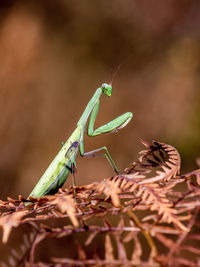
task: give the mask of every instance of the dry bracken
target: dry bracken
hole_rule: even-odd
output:
[[[0,219],[0,225],[3,231],[2,240],[5,247],[11,237],[14,228],[16,233],[21,226],[29,226],[29,232],[24,231],[19,245],[10,250],[7,264],[5,260],[1,262],[1,266],[55,266],[117,266],[125,264],[127,266],[199,266],[200,258],[200,224],[198,220],[200,204],[200,168],[185,174],[180,175],[181,159],[177,150],[173,146],[153,140],[152,144],[142,141],[146,149],[140,152],[138,160],[132,163],[130,167],[126,168],[124,173],[90,184],[76,187],[76,202],[73,196],[73,188],[60,189],[58,194],[51,196],[46,196],[39,199],[31,199],[31,203],[27,206],[27,200],[21,196],[16,200],[9,198],[5,201],[0,201],[1,214]],[[54,251],[59,240],[66,242],[64,247],[57,254],[49,255],[51,253],[40,252],[44,244],[48,245],[54,239]],[[96,249],[101,246],[101,250]]]

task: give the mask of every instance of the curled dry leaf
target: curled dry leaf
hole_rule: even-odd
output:
[[[138,161],[131,164],[133,165],[125,170],[129,176],[129,178],[141,178],[137,181],[141,184],[146,183],[151,183],[164,180],[164,181],[168,181],[176,176],[180,171],[181,158],[177,150],[173,146],[157,141],[153,141],[151,145],[148,142],[141,140],[142,144],[148,149],[140,152],[140,156]],[[142,174],[147,174],[143,177],[138,177]],[[149,175],[155,170],[156,174]],[[160,168],[160,170],[157,169]],[[148,173],[148,178],[147,176]]]

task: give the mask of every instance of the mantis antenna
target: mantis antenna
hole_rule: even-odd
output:
[[[108,84],[112,85],[117,73],[118,73],[118,72],[122,65],[122,63],[119,65],[118,66],[114,72],[113,71],[111,82]]]

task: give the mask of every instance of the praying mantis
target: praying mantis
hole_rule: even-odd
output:
[[[76,162],[75,162],[77,155],[79,149],[80,155],[84,157],[89,157],[102,156],[106,158],[109,162],[117,174],[119,173],[118,169],[109,152],[106,146],[104,146],[89,152],[84,152],[84,134],[86,129],[86,125],[89,118],[87,133],[89,137],[93,137],[102,134],[106,133],[115,132],[122,128],[126,126],[132,118],[133,114],[129,112],[123,114],[113,120],[98,128],[94,130],[94,125],[99,109],[100,103],[100,99],[103,94],[109,97],[112,95],[112,84],[103,83],[96,91],[86,107],[82,115],[77,124],[77,127],[65,143],[63,144],[61,149],[42,176],[30,194],[28,198],[38,198],[42,196],[54,194],[57,192],[60,187],[62,187],[67,178],[70,172],[71,174],[72,172],[73,186],[75,188],[74,170],[76,169]],[[105,152],[102,154],[95,154],[101,151]]]

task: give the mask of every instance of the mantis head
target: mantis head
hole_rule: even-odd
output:
[[[112,94],[112,85],[105,83],[103,83],[101,87],[103,92],[105,95],[110,97]]]

